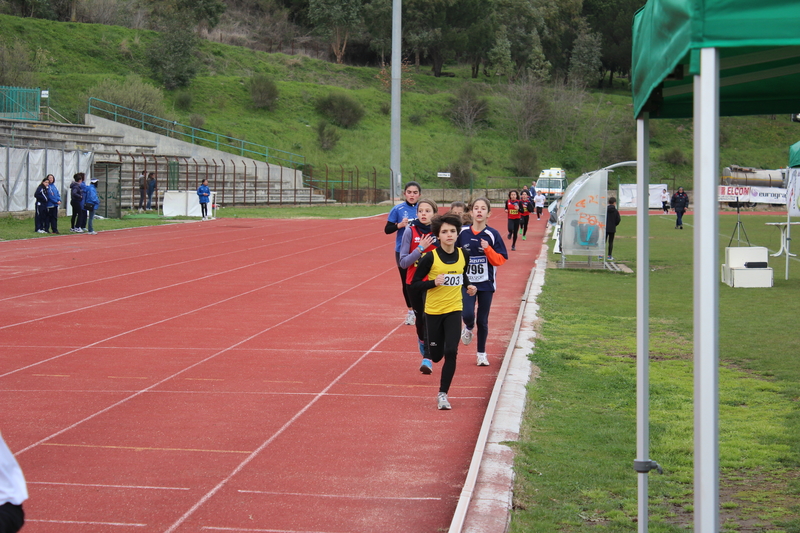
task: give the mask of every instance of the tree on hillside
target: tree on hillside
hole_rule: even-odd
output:
[[[615,73],[625,75],[630,72],[631,64],[632,36],[632,26],[631,22],[636,11],[645,4],[645,0],[584,0],[583,14],[593,29],[602,36],[602,49],[601,58],[603,71],[610,74],[610,83],[613,83],[613,77]]]
[[[221,15],[226,11],[226,5],[220,0],[140,0],[150,8],[155,26],[162,27],[171,21],[180,18],[183,22],[192,25],[205,24],[211,29],[219,23]]]
[[[575,40],[570,60],[568,77],[571,82],[579,86],[584,87],[597,81],[600,76],[601,60],[600,60],[602,40],[601,35],[590,31],[588,24],[584,23],[578,35]]]
[[[337,64],[342,64],[348,41],[352,32],[356,30],[361,21],[363,3],[362,0],[309,0],[308,15],[311,22],[317,25],[317,29],[326,34],[330,41],[331,49],[336,59]]]
[[[369,47],[379,55],[381,67],[385,66],[385,62],[386,56],[390,54],[391,50],[392,30],[392,0],[373,0],[363,5],[363,18],[369,43]]]
[[[545,57],[552,65],[555,77],[565,78],[568,69],[570,53],[573,47],[573,43],[576,36],[581,14],[582,0],[566,0],[556,3],[540,3],[536,9],[537,17],[541,18],[543,26],[539,34]]]
[[[198,38],[192,27],[190,21],[183,17],[178,16],[167,21],[159,36],[147,49],[148,62],[155,79],[159,80],[168,90],[187,86],[196,75],[198,69],[197,60],[194,54],[198,44]]]

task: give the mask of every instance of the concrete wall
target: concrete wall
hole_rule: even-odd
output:
[[[263,161],[255,160],[228,152],[213,149],[182,141],[141,129],[122,124],[92,115],[86,114],[85,123],[93,127],[97,133],[123,136],[125,144],[140,144],[148,146],[155,146],[155,154],[191,158],[199,160],[206,159],[225,160],[244,161],[248,167],[257,167],[259,176],[266,176],[268,171],[272,177],[281,176],[281,166],[267,163]],[[303,188],[302,172],[283,166],[283,178],[286,188]]]

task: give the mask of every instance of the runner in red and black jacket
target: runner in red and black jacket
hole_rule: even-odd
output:
[[[520,225],[521,213],[520,215],[521,203],[518,193],[514,190],[509,192],[508,199],[505,204],[505,210],[508,215],[508,239],[512,240],[512,245],[511,250],[514,252]]]

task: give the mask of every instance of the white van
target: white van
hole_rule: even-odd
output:
[[[540,175],[535,187],[538,193],[540,191],[545,195],[548,204],[553,201],[559,199],[563,196],[568,184],[565,171],[560,168],[549,168],[541,171]]]

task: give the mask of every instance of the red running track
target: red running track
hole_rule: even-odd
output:
[[[432,376],[421,376],[414,328],[402,325],[405,313],[392,251],[393,236],[383,235],[384,217],[353,220],[269,220],[229,219],[0,243],[0,306],[0,430],[23,468],[29,487],[25,532],[282,532],[286,533],[435,532],[448,528],[464,481],[486,406],[511,333],[528,276],[540,251],[545,221],[532,221],[530,234],[501,269],[490,322],[489,367],[475,367],[475,344],[460,348],[459,365],[450,393],[453,411],[437,411],[438,364]],[[504,234],[505,218],[500,210],[495,224]]]

